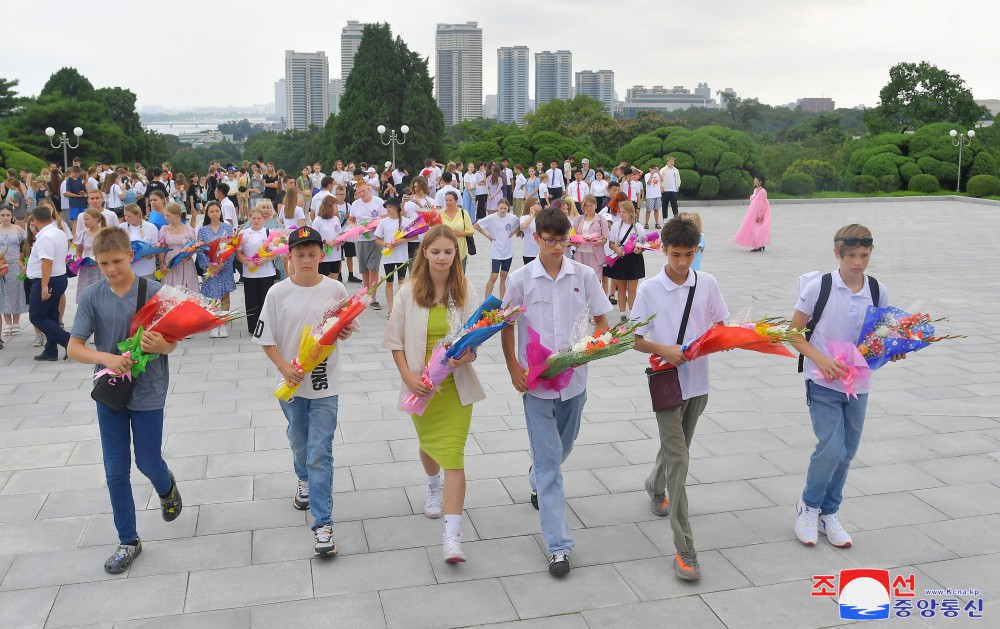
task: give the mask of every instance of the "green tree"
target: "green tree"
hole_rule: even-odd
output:
[[[444,130],[443,114],[433,98],[433,83],[429,75],[427,60],[410,51],[401,38],[393,39],[389,24],[366,24],[355,59],[353,70],[347,78],[340,104],[340,113],[333,122],[332,141],[340,158],[379,164],[389,160],[391,155],[390,147],[382,145],[376,129],[380,124],[398,131],[404,123],[411,128],[404,145],[397,147],[396,160],[412,170],[426,157],[444,158]]]
[[[602,120],[611,118],[605,111],[601,102],[587,95],[580,95],[571,100],[554,99],[537,108],[535,112],[527,114],[524,119],[526,128],[529,132],[551,131],[565,135],[572,135],[579,130],[581,126],[585,127],[594,120]]]
[[[726,110],[737,128],[743,130],[749,130],[753,121],[760,119],[763,111],[766,106],[761,104],[757,98],[742,98],[729,93],[727,97]]]
[[[985,108],[975,103],[973,96],[961,77],[924,61],[919,63],[899,63],[889,70],[890,81],[881,89],[879,106],[865,112],[864,120],[872,134],[888,131],[905,132],[933,122],[954,121],[966,127],[974,126],[986,112]]]
[[[0,78],[0,120],[10,115],[18,105],[20,100],[17,95],[17,93],[14,89],[19,83],[18,79],[11,80]]]

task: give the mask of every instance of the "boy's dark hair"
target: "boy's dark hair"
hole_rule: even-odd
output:
[[[321,179],[320,185],[323,190],[331,186],[334,182],[333,176],[326,176]]]
[[[39,204],[31,212],[33,218],[37,221],[43,223],[50,223],[53,219],[53,214],[48,204]]]
[[[696,248],[700,243],[701,235],[697,227],[692,221],[679,218],[673,218],[664,225],[660,234],[660,240],[664,247],[672,246],[690,248]]]
[[[218,183],[216,186],[216,190],[220,192],[225,196],[229,196],[230,189],[229,185],[225,183]]]
[[[536,233],[540,235],[545,234],[550,234],[554,236],[564,236],[570,233],[571,225],[569,219],[561,209],[555,209],[550,207],[540,211],[536,216],[535,221],[535,225]]]
[[[124,230],[116,228],[102,228],[94,238],[92,246],[93,252],[95,256],[111,252],[121,252],[123,253],[132,251],[129,236]]]

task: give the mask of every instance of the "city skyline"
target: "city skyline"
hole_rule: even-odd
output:
[[[895,38],[885,46],[885,25],[890,24],[895,32],[923,32],[923,16],[937,11],[937,5],[927,0],[916,0],[902,16],[890,6],[851,0],[835,5],[809,0],[791,7],[775,1],[757,3],[752,12],[730,0],[705,5],[672,7],[671,22],[699,27],[670,29],[657,20],[629,21],[628,51],[607,44],[581,45],[580,41],[599,42],[603,33],[594,14],[606,11],[606,3],[579,0],[571,13],[562,5],[543,4],[531,7],[529,20],[521,11],[492,13],[458,6],[446,16],[429,16],[424,8],[393,2],[386,12],[394,35],[402,38],[410,48],[428,60],[431,73],[435,73],[434,42],[437,22],[459,23],[478,20],[483,30],[483,92],[492,92],[492,77],[497,76],[495,49],[523,44],[533,51],[566,49],[572,51],[574,68],[613,70],[618,94],[635,85],[694,86],[706,80],[710,85],[731,86],[742,96],[754,97],[775,106],[806,98],[833,98],[840,107],[875,106],[892,64],[925,60],[962,77],[978,100],[1000,96],[1000,83],[992,68],[993,46],[979,37],[958,38],[953,45],[929,47],[918,37]],[[273,81],[283,76],[282,54],[285,49],[325,51],[331,62],[331,79],[340,67],[341,31],[351,19],[361,23],[374,21],[370,10],[345,6],[322,28],[292,29],[262,38],[248,38],[240,43],[240,54],[253,61],[250,76],[267,76],[266,81],[240,81],[238,88],[212,79],[212,67],[230,72],[234,39],[225,37],[187,35],[191,11],[201,10],[202,4],[180,0],[167,11],[153,5],[109,0],[107,10],[126,17],[123,28],[137,30],[155,22],[166,32],[180,33],[166,54],[157,53],[157,72],[122,71],[120,64],[111,63],[100,39],[81,38],[72,45],[36,46],[36,22],[25,12],[13,12],[8,18],[4,47],[8,50],[32,50],[2,75],[19,80],[18,93],[36,96],[50,75],[65,66],[75,67],[98,87],[119,86],[135,92],[139,108],[157,106],[173,110],[203,107],[247,107],[273,101]],[[228,33],[252,32],[270,5],[252,0],[227,18]],[[204,79],[195,89],[176,89],[176,82],[160,80],[171,64]],[[978,22],[1000,17],[997,3],[975,0],[962,5]],[[83,12],[73,20],[80,31],[103,28],[101,16]],[[282,15],[308,14],[316,9],[313,2],[291,0],[283,6]],[[645,7],[638,1],[622,0],[611,15],[626,16]],[[51,0],[46,9],[58,13],[75,7],[66,0]],[[796,29],[782,28],[783,20],[795,20]],[[529,98],[535,96],[531,80]],[[593,36],[578,37],[586,30]]]

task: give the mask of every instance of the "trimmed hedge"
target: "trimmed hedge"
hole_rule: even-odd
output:
[[[907,190],[925,193],[934,193],[940,191],[940,183],[933,175],[925,174],[919,174],[909,178]]]
[[[889,193],[897,191],[900,189],[900,178],[895,175],[890,174],[886,175],[883,175],[880,180],[880,189],[884,192]]]
[[[698,195],[702,199],[713,199],[717,197],[720,191],[720,183],[719,178],[713,175],[705,175],[701,177]]]
[[[816,191],[816,185],[814,179],[809,175],[802,173],[790,173],[782,178],[781,187],[781,191],[786,194],[799,196],[811,194]]]
[[[910,158],[903,158],[907,161],[905,161],[899,165],[899,172],[901,177],[904,182],[908,182],[915,176],[922,174],[922,171],[918,165]]]
[[[831,163],[819,160],[803,159],[798,159],[789,166],[784,172],[783,177],[797,173],[807,174],[814,179],[816,190],[820,191],[837,190],[838,180],[834,167]]]
[[[26,169],[31,172],[36,174],[49,165],[43,160],[28,153],[13,145],[5,142],[0,142],[0,167],[6,169],[11,168],[18,172],[22,169]]]
[[[873,193],[879,190],[879,181],[870,175],[858,175],[853,178],[851,185],[852,191],[865,194]]]
[[[969,173],[971,177],[979,175],[989,175],[996,176],[999,174],[997,161],[986,151],[982,151],[976,155]]]
[[[686,196],[693,196],[699,193],[701,181],[701,176],[697,171],[690,169],[679,169],[681,181],[680,193]]]
[[[863,166],[861,174],[871,176],[881,181],[883,177],[890,176],[898,180],[900,176],[899,170],[896,163],[894,154],[883,153],[875,156],[868,159]]]
[[[969,179],[966,190],[970,196],[980,198],[990,196],[1000,196],[1000,178],[990,175],[977,175]]]

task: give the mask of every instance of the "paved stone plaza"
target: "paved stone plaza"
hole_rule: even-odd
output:
[[[362,315],[363,331],[342,345],[344,380],[335,448],[335,535],[341,555],[334,560],[314,561],[307,516],[290,505],[295,482],[281,413],[271,392],[274,370],[239,322],[231,338],[186,340],[173,356],[165,426],[165,454],[186,503],[179,520],[164,524],[149,481],[132,470],[144,551],[125,575],[108,576],[101,566],[116,544],[87,367],[71,363],[36,363],[29,331],[12,339],[0,356],[0,627],[330,627],[350,629],[487,626],[559,629],[658,627],[803,628],[842,625],[834,599],[810,597],[811,576],[856,567],[916,575],[918,597],[926,587],[978,588],[986,602],[982,627],[1000,622],[1000,348],[999,207],[964,202],[773,204],[774,244],[760,255],[730,245],[745,206],[701,207],[708,245],[703,268],[715,275],[734,314],[755,299],[757,314],[791,315],[800,273],[833,269],[832,235],[843,223],[860,222],[872,227],[877,243],[870,271],[887,285],[892,305],[951,317],[942,329],[971,338],[940,344],[876,374],[862,446],[854,463],[841,515],[855,548],[805,547],[793,538],[794,511],[814,439],[794,360],[736,351],[712,358],[712,393],[692,446],[689,499],[704,580],[694,585],[673,577],[670,523],[651,514],[642,484],[659,445],[643,373],[646,357],[632,352],[592,365],[588,398],[577,446],[564,466],[570,521],[577,542],[568,578],[549,577],[537,512],[530,506],[526,474],[530,461],[521,401],[509,382],[497,338],[481,349],[476,365],[490,398],[476,406],[467,452],[468,491],[463,529],[468,564],[447,565],[440,554],[443,522],[422,516],[424,481],[411,420],[396,409],[397,375],[391,355],[380,347],[387,311]],[[962,626],[973,622],[963,617],[895,619],[892,626]],[[470,272],[481,293],[490,256],[482,238]],[[647,276],[663,265],[662,254],[646,254]]]

